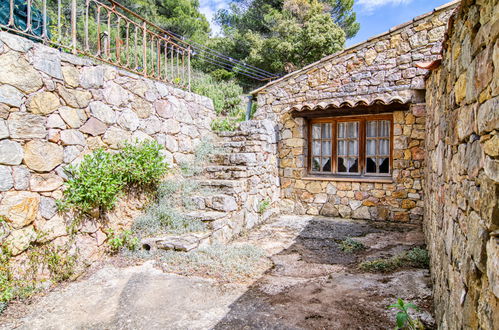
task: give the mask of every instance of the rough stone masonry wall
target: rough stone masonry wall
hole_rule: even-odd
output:
[[[393,113],[394,125],[393,180],[389,183],[374,180],[370,182],[344,182],[312,177],[307,177],[306,151],[307,147],[306,126],[303,118],[293,118],[288,114],[283,116],[283,122],[279,144],[279,174],[281,178],[281,184],[282,210],[289,213],[334,216],[358,219],[389,220],[406,222],[422,220],[423,210],[422,184],[424,157],[424,142],[425,108],[424,104],[412,105],[410,111],[397,111]]]
[[[427,167],[425,171],[425,208],[424,227],[431,258],[431,269],[434,286],[436,318],[441,329],[499,329],[499,112],[499,7],[496,0],[464,0],[458,12],[451,22],[440,68],[432,73],[427,82]]]
[[[413,21],[393,28],[387,33],[370,39],[364,43],[328,57],[258,91],[258,107],[256,118],[269,118],[276,121],[279,132],[279,173],[281,180],[282,209],[288,212],[350,217],[360,219],[391,220],[398,221],[421,221],[423,213],[422,183],[424,159],[425,114],[424,97],[424,76],[428,71],[416,67],[416,63],[440,58],[441,45],[449,16],[456,7],[455,3],[437,9],[431,13],[417,17]],[[291,117],[291,112],[304,110],[318,112],[338,108],[336,114],[341,115],[342,110],[350,110],[347,114],[362,114],[355,106],[368,107],[372,105],[387,105],[394,102],[411,103],[409,111],[394,111],[393,181],[387,183],[374,180],[370,182],[341,182],[316,178],[307,178],[307,136],[305,119]]]
[[[212,136],[210,124],[216,114],[210,99],[174,88],[162,83],[142,78],[106,65],[101,65],[87,59],[71,55],[5,32],[0,32],[0,215],[6,218],[11,229],[10,235],[3,242],[19,260],[23,257],[19,255],[32,244],[52,242],[56,245],[64,245],[68,240],[67,226],[72,217],[56,214],[56,200],[62,197],[62,188],[65,176],[63,168],[68,165],[78,163],[84,155],[97,148],[116,149],[125,141],[154,139],[164,146],[166,159],[170,164],[184,162],[192,158],[194,149],[201,139]],[[88,222],[79,227],[74,247],[84,254],[84,259],[93,259],[106,238],[99,222]],[[140,212],[143,202],[136,200],[123,200],[115,213],[107,214],[106,219],[111,225],[124,225]]]

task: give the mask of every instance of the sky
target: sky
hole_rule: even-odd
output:
[[[392,27],[408,21],[417,16],[431,11],[435,8],[452,0],[355,0],[354,10],[357,14],[357,21],[360,23],[361,27],[358,33],[354,38],[347,40],[346,47],[367,40],[368,38],[387,31]],[[212,25],[212,30],[214,34],[218,34],[221,29],[212,22],[216,11],[227,7],[230,0],[200,0],[201,7],[201,11],[205,14]]]

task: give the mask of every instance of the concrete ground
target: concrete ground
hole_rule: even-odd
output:
[[[252,244],[263,248],[274,265],[247,283],[220,283],[213,279],[201,277],[188,277],[164,273],[154,266],[154,261],[147,261],[137,266],[118,266],[111,261],[80,280],[60,287],[37,299],[30,306],[14,305],[0,318],[0,329],[297,329],[388,329],[394,327],[394,313],[385,308],[399,297],[415,303],[423,309],[418,315],[431,329],[432,323],[431,311],[432,301],[428,270],[408,268],[386,274],[364,272],[358,269],[359,262],[382,256],[390,256],[423,244],[423,236],[417,226],[401,225],[304,216],[282,216],[263,225],[237,240],[234,244]],[[343,252],[337,243],[346,237],[357,237],[368,249],[354,253]]]

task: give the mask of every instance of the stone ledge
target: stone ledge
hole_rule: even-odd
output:
[[[364,178],[366,177],[361,178],[341,177],[330,177],[310,176],[306,176],[301,178],[302,180],[311,181],[327,181],[348,182],[355,182],[376,183],[392,183],[394,182],[392,178]]]

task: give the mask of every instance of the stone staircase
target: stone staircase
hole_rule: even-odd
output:
[[[279,211],[275,208],[279,195],[277,173],[277,161],[275,157],[276,140],[271,122],[261,121],[249,121],[242,123],[237,131],[219,133],[216,144],[218,152],[211,156],[209,163],[205,167],[202,173],[193,179],[201,189],[207,193],[199,193],[189,197],[188,204],[193,205],[192,210],[187,210],[182,214],[189,219],[202,221],[206,226],[206,232],[164,236],[144,239],[141,243],[145,249],[159,249],[185,251],[189,251],[215,243],[226,243],[241,233],[268,219]],[[268,204],[269,208],[263,208],[261,203]]]

